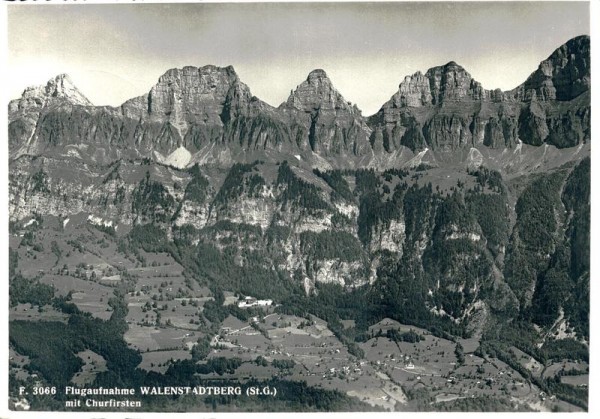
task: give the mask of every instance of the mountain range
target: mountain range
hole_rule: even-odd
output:
[[[272,300],[291,313],[311,313],[325,319],[348,348],[366,339],[368,328],[386,317],[431,330],[438,335],[476,338],[478,350],[512,363],[512,346],[542,360],[569,353],[586,353],[589,334],[590,182],[590,37],[581,35],[559,47],[520,85],[511,91],[487,90],[455,61],[404,77],[388,102],[369,118],[337,91],[324,70],[313,70],[279,107],[274,107],[255,97],[231,67],[204,66],[168,70],[146,94],[129,100],[118,107],[93,106],[65,74],[53,78],[45,86],[29,88],[8,106],[10,228],[21,256],[34,266],[51,244],[35,246],[34,220],[46,219],[65,238],[53,247],[61,261],[61,245],[75,253],[72,243],[86,240],[78,228],[100,229],[119,254],[139,256],[140,251],[169,253],[189,277],[208,287],[218,302],[225,291]],[[348,318],[356,323],[351,329],[338,326]]]
[[[314,70],[291,93],[287,101],[275,108],[255,97],[231,67],[187,67],[167,71],[147,94],[128,100],[119,107],[94,107],[73,84],[67,75],[59,75],[44,86],[25,89],[22,97],[9,103],[9,138],[11,159],[24,155],[70,155],[93,164],[108,164],[122,158],[146,158],[180,167],[201,164],[230,164],[234,161],[249,161],[264,157],[280,160],[286,156],[297,156],[310,166],[319,168],[372,167],[380,169],[419,164],[424,157],[431,165],[453,153],[474,149],[497,150],[516,147],[521,143],[535,146],[552,145],[560,149],[587,143],[590,138],[590,85],[589,36],[580,36],[569,41],[554,52],[519,86],[511,91],[485,90],[464,68],[453,62],[405,77],[398,89],[374,116],[365,117],[358,108],[345,100],[323,70]]]

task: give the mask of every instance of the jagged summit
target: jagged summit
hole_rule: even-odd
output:
[[[122,106],[124,113],[130,117],[163,121],[167,120],[184,134],[191,123],[200,123],[212,125],[221,125],[235,116],[241,114],[248,114],[250,106],[261,108],[266,104],[253,97],[248,86],[242,83],[232,66],[222,67],[207,65],[202,67],[186,66],[182,68],[174,68],[165,72],[147,94],[127,101]]]
[[[499,89],[487,90],[460,65],[454,61],[428,69],[424,75],[420,71],[405,77],[400,84],[398,90],[382,108],[393,108],[416,107],[441,105],[445,103],[467,100],[500,102],[511,101],[521,101],[526,102],[534,100],[543,101],[551,100],[568,101],[589,90],[591,85],[590,74],[590,36],[582,35],[570,40],[558,48],[545,60],[541,62],[537,70],[532,73],[524,83],[511,91],[503,92]]]
[[[209,117],[220,114],[225,103],[232,94],[231,89],[237,90],[239,100],[249,101],[251,97],[248,87],[240,82],[239,78],[234,69],[230,66],[224,68],[211,65],[198,68],[190,66],[179,69],[168,70],[151,90],[149,94],[148,113],[157,115],[184,114],[202,115]]]
[[[417,107],[439,105],[448,102],[464,100],[487,100],[491,98],[490,92],[486,90],[461,66],[451,61],[444,65],[431,68],[424,74],[419,71],[410,76],[406,76],[399,86],[398,91],[384,107],[389,106],[398,108],[405,107]]]
[[[182,88],[189,87],[193,85],[207,87],[216,87],[217,84],[231,84],[240,80],[233,66],[221,67],[213,65],[206,65],[201,67],[191,66],[185,66],[182,68],[174,68],[167,70],[164,74],[159,77],[158,84],[165,83],[170,83],[177,82]]]
[[[65,100],[73,104],[87,106],[93,106],[93,104],[77,89],[69,76],[63,73],[51,78],[45,85],[29,87],[24,90],[21,97],[10,102],[9,107],[9,112],[15,112],[21,110],[26,110],[32,108],[41,108],[59,101]]]
[[[464,99],[477,100],[485,100],[489,98],[489,94],[464,68],[453,61],[449,61],[446,65],[432,68],[427,71],[425,75],[429,82],[431,96],[433,105],[440,104],[446,101],[455,101]]]
[[[313,69],[309,74],[307,78],[307,81],[318,79],[324,80],[325,79],[329,80],[329,79],[326,72],[322,69]]]
[[[571,39],[557,49],[545,60],[541,62],[537,70],[532,73],[524,83],[511,92],[515,99],[524,101],[535,100],[556,100],[563,101],[570,100],[589,90],[591,86],[590,53],[590,36],[583,35]]]
[[[344,110],[353,113],[358,110],[343,98],[344,97],[334,88],[333,84],[324,70],[320,69],[316,69],[311,71],[305,81],[300,84],[290,95],[284,106],[295,109],[307,112],[311,112],[315,110]]]

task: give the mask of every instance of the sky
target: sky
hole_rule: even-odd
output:
[[[119,105],[127,99],[147,93],[166,70],[187,65],[200,66],[211,64],[221,66],[233,65],[241,80],[248,85],[254,95],[276,107],[286,100],[292,90],[315,68],[323,68],[341,94],[368,115],[375,113],[395,92],[404,76],[452,61],[463,66],[484,88],[509,90],[522,83],[555,49],[574,36],[589,33],[589,2],[448,2],[436,3],[390,2],[363,3],[141,4],[61,4],[47,5],[15,3],[8,5],[8,65],[5,71],[10,82],[6,86],[10,98],[18,98],[25,87],[42,84],[59,73],[68,73],[77,87],[96,105]]]

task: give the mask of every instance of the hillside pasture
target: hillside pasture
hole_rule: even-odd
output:
[[[81,311],[90,313],[95,317],[105,320],[109,319],[113,311],[108,304],[109,299],[113,296],[114,288],[105,286],[89,280],[85,280],[68,275],[50,275],[45,275],[41,278],[41,282],[55,287],[55,296],[65,296],[71,293],[72,301]]]
[[[75,354],[77,355],[84,363],[80,371],[75,374],[71,380],[72,383],[80,387],[91,384],[93,383],[98,373],[107,371],[106,360],[100,355],[90,350],[85,350]]]
[[[19,304],[10,308],[9,315],[9,321],[17,320],[40,321],[59,321],[65,323],[69,320],[67,315],[57,310],[51,305],[38,306],[34,306],[30,304]]]
[[[142,353],[142,360],[138,367],[139,368],[148,371],[152,371],[160,373],[166,372],[172,360],[173,361],[191,359],[191,355],[189,351],[185,350],[165,350],[161,351],[155,351]]]

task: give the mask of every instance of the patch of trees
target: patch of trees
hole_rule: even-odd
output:
[[[372,169],[360,169],[355,171],[355,180],[356,184],[354,194],[359,197],[366,193],[369,193],[377,190],[380,184],[379,173]]]
[[[292,293],[300,292],[300,284],[292,281],[287,273],[272,268],[273,264],[262,251],[245,249],[240,252],[237,246],[228,247],[222,250],[217,249],[211,242],[199,242],[197,246],[190,249],[182,249],[182,262],[193,276],[203,279],[220,289],[235,290],[247,295],[279,301]],[[234,262],[238,256],[244,259],[243,265]]]
[[[76,314],[69,317],[69,328],[80,339],[84,346],[103,356],[107,362],[107,367],[112,371],[121,376],[127,376],[128,373],[134,370],[141,361],[141,355],[137,352],[129,348],[123,338],[124,329],[128,326],[123,322],[114,320],[105,321],[85,315]]]
[[[284,186],[285,188],[279,196],[279,200],[286,209],[289,205],[293,208],[300,206],[309,210],[321,210],[328,209],[329,205],[321,197],[319,193],[319,189],[315,186],[297,177],[292,170],[286,160],[285,161],[279,165],[278,174],[276,182],[276,186]]]
[[[457,365],[460,365],[464,364],[465,360],[464,349],[461,343],[456,343],[455,350],[455,354],[457,358]]]
[[[363,251],[359,241],[352,235],[344,231],[334,231],[326,230],[318,233],[310,231],[305,231],[300,234],[300,246],[302,253],[310,257],[318,260],[333,259],[339,259],[343,261],[351,261],[360,260],[363,254]]]
[[[293,368],[296,364],[297,363],[293,360],[281,359],[274,359],[271,363],[273,367],[274,367],[281,370],[287,370]]]
[[[38,279],[32,279],[23,277],[19,272],[13,276],[10,277],[9,288],[9,299],[11,307],[21,303],[29,303],[38,306],[42,306],[50,303],[54,295],[54,287],[46,284],[40,283]]]
[[[49,178],[47,173],[41,169],[30,177],[30,181],[32,193],[50,193],[49,182]]]
[[[559,339],[557,340],[551,340],[545,343],[542,349],[543,359],[549,361],[560,361],[564,359],[580,360],[582,361],[589,362],[589,351],[587,347],[581,343],[573,339]]]
[[[269,226],[265,233],[265,237],[268,245],[272,245],[276,243],[284,241],[288,239],[291,233],[292,229],[286,226],[274,225],[274,224]]]
[[[333,190],[331,195],[333,200],[337,200],[342,199],[350,202],[354,202],[354,196],[348,184],[344,178],[342,172],[338,170],[335,170],[323,172],[318,169],[313,169],[313,173],[318,176],[322,178]]]
[[[119,170],[121,166],[121,161],[119,160],[114,166],[104,179],[103,178],[102,184],[106,184],[114,180],[122,180],[122,178],[120,175]]]
[[[541,175],[528,186],[519,197],[516,207],[517,219],[508,247],[504,273],[505,279],[520,300],[522,307],[528,306],[530,295],[526,292],[541,272],[548,268],[548,256],[554,252],[555,242],[555,234],[558,227],[555,215],[560,209],[560,203],[559,192],[565,177],[564,171],[554,173]]]
[[[539,335],[530,322],[521,319],[512,321],[510,324],[506,323],[501,323],[490,329],[485,331],[482,341],[504,350],[510,346],[514,346],[533,357],[544,364],[553,361],[560,361],[564,359],[576,360],[588,362],[589,358],[589,352],[586,346],[579,342],[572,339],[568,339],[548,340],[540,349],[536,344],[539,340]]]
[[[115,290],[116,295],[108,301],[113,310],[111,318],[107,321],[92,317],[90,313],[83,313],[69,301],[70,296],[53,299],[54,306],[69,315],[68,324],[53,322],[28,322],[14,321],[10,323],[10,340],[19,352],[32,358],[31,369],[40,372],[50,383],[63,387],[80,368],[82,362],[74,354],[88,348],[106,358],[109,371],[115,380],[111,384],[126,382],[129,376],[134,376],[134,372],[141,359],[139,353],[129,348],[123,339],[123,333],[128,329],[124,319],[127,313],[127,308],[120,290]]]
[[[505,194],[487,194],[468,191],[465,195],[465,202],[467,210],[474,216],[488,242],[488,247],[496,257],[499,253],[501,247],[506,245],[508,240],[510,224],[507,198]]]
[[[198,364],[196,367],[196,372],[201,374],[205,374],[216,373],[222,375],[226,373],[233,374],[238,367],[242,364],[242,360],[238,358],[232,358],[219,357],[210,359],[204,364]]]
[[[210,235],[216,233],[223,231],[227,231],[233,233],[234,237],[238,237],[241,239],[245,237],[247,238],[251,236],[258,237],[262,237],[262,230],[260,226],[244,223],[235,223],[228,220],[219,220],[214,225],[208,226],[202,229],[201,233]]]
[[[36,235],[34,230],[30,230],[26,231],[20,243],[20,246],[25,247],[30,247],[34,248],[35,247],[37,243],[35,243]]]
[[[279,400],[283,400],[290,410],[299,411],[315,410],[322,411],[379,411],[383,409],[373,407],[362,402],[357,399],[346,395],[336,390],[325,390],[310,386],[304,382],[300,382],[284,380],[271,380],[267,383],[278,389],[278,395],[282,395]]]
[[[403,212],[403,201],[406,184],[398,184],[395,189],[391,199],[383,201],[377,189],[366,190],[360,197],[358,223],[358,235],[362,243],[366,244],[370,242],[372,231],[378,224],[382,224],[381,228],[386,229],[390,224],[392,220],[398,220],[402,218]],[[363,175],[364,179],[368,180],[370,184],[370,175]]]
[[[50,322],[10,321],[9,326],[9,340],[19,353],[30,357],[30,363],[28,369],[32,372],[38,372],[53,385],[62,386],[68,384],[74,374],[79,371],[84,362],[73,354],[86,349],[77,335],[77,331],[70,328],[59,322]]]
[[[431,298],[436,306],[454,317],[460,317],[463,311],[473,300],[476,296],[470,294],[470,289],[490,275],[492,263],[486,256],[481,245],[467,237],[460,236],[449,240],[448,236],[455,233],[463,235],[472,234],[476,229],[476,222],[471,214],[466,209],[461,195],[455,193],[447,198],[440,201],[436,208],[435,225],[432,234],[432,241],[423,254],[423,266],[428,283],[432,288],[439,282],[440,288],[436,290]],[[454,290],[460,285],[464,286],[462,293]]]
[[[436,316],[429,310],[427,281],[424,277],[424,273],[414,268],[414,260],[406,253],[395,266],[382,266],[379,271],[378,279],[372,286],[367,297],[373,311],[373,315],[380,320],[387,317],[391,318],[405,324],[409,324],[429,330],[432,334],[442,337],[461,336],[466,337],[466,332],[463,324],[457,324],[447,317]]]
[[[92,224],[93,227],[99,231],[108,235],[112,237],[116,237],[116,231],[114,227],[112,226],[108,226],[101,224]]]
[[[434,167],[426,163],[421,163],[413,169],[417,172],[421,172],[429,170],[433,168]]]
[[[124,239],[119,242],[118,247],[119,251],[126,253],[130,252],[135,253],[139,253],[138,249],[140,248],[147,252],[152,252],[157,253],[164,252],[168,253],[178,261],[179,255],[176,246],[169,240],[165,231],[155,224],[145,224],[143,225],[135,225]]]
[[[210,336],[204,336],[199,338],[196,345],[193,346],[191,352],[192,360],[197,362],[206,358],[211,351],[210,342]]]
[[[168,191],[162,183],[151,180],[149,171],[147,171],[145,176],[134,190],[132,194],[132,213],[150,220],[163,223],[169,219],[168,214],[175,208],[175,201]]]
[[[395,342],[403,342],[416,343],[426,339],[422,335],[417,333],[410,329],[408,332],[401,332],[396,329],[387,329],[385,336],[391,340]],[[383,336],[383,334],[380,334],[376,336]]]
[[[570,255],[570,264],[568,268],[569,274],[573,283],[572,296],[564,305],[565,315],[577,333],[585,338],[589,337],[589,315],[590,309],[589,286],[590,258],[590,223],[591,219],[590,212],[591,168],[590,159],[586,158],[577,166],[572,171],[565,185],[562,196],[562,200],[567,211],[572,214],[571,221],[567,229],[566,235],[569,239]]]
[[[18,251],[15,250],[11,248],[9,248],[9,278],[12,278],[16,273],[18,268],[19,256]]]
[[[462,398],[446,402],[436,403],[429,406],[426,410],[440,412],[507,412],[520,411],[525,412],[532,411],[527,405],[517,403],[501,397],[493,397],[479,396],[472,398]]]
[[[494,192],[502,194],[506,192],[503,182],[501,174],[497,171],[481,166],[475,170],[468,170],[469,174],[476,177],[476,180],[482,189],[483,188],[487,187]]]
[[[210,185],[208,180],[201,172],[199,168],[198,164],[197,164],[187,171],[191,174],[192,178],[186,187],[184,199],[189,200],[196,203],[201,204],[205,203],[208,196],[209,190]]]
[[[258,162],[247,164],[235,163],[228,172],[223,184],[214,199],[213,204],[218,205],[225,205],[240,198],[241,196],[254,197],[259,197],[263,187],[266,183],[261,175],[253,172]]]
[[[174,225],[173,224],[172,229],[173,239],[175,244],[178,248],[191,246],[193,241],[198,237],[198,231],[193,225],[189,224],[185,224],[180,226]]]

